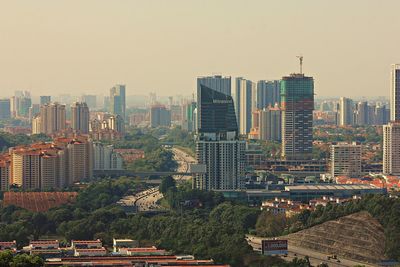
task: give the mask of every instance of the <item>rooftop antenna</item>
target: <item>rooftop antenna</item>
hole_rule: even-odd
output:
[[[302,70],[303,62],[303,56],[301,55],[299,56],[295,56],[299,59],[300,63],[300,74],[303,74]]]

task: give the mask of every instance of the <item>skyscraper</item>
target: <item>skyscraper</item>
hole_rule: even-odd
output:
[[[340,126],[353,125],[354,123],[354,112],[353,101],[350,99],[345,97],[341,97],[339,103],[340,111],[339,109],[340,117]]]
[[[269,106],[275,106],[276,103],[280,103],[281,96],[280,95],[280,81],[278,80],[270,80],[272,81],[265,80],[261,80],[257,82],[256,97],[256,105],[257,109],[262,109]]]
[[[235,112],[236,116],[236,120],[238,124],[238,128],[240,129],[240,117],[241,107],[240,103],[241,97],[241,93],[242,89],[241,89],[243,77],[237,77],[235,80],[235,86],[234,91],[232,95],[234,103]]]
[[[383,126],[383,173],[386,174],[396,175],[400,175],[400,122],[389,122],[388,124]]]
[[[253,92],[255,87],[253,82],[249,80],[244,79],[240,79],[240,88],[239,92],[240,96],[239,103],[240,108],[239,119],[239,132],[244,135],[248,134],[250,131],[252,123],[252,115],[254,99]]]
[[[369,109],[368,102],[364,101],[360,101],[362,102],[357,103],[356,108],[356,115],[355,122],[356,124],[361,126],[368,125],[369,123]]]
[[[89,109],[86,103],[82,102],[83,103],[76,102],[71,105],[71,126],[74,131],[78,133],[84,134],[88,134],[89,132],[89,124],[90,116]]]
[[[400,64],[392,64],[391,69],[391,81],[390,102],[390,120],[393,121],[400,121]]]
[[[116,115],[120,115],[125,121],[126,105],[126,86],[124,85],[116,85],[110,89],[110,113]]]
[[[282,115],[282,111],[276,103],[275,107],[270,107],[272,106],[267,107],[260,111],[259,122],[259,134],[260,140],[277,141],[281,141],[282,135],[282,130],[281,132],[282,127],[281,123]]]
[[[46,134],[53,134],[60,131],[64,130],[66,127],[66,112],[65,105],[63,105],[56,103],[52,103],[50,104],[42,105],[40,109],[40,123],[41,131],[39,132]]]
[[[200,84],[197,94],[198,100],[198,105],[197,114],[198,112],[196,139],[196,160],[198,164],[206,165],[206,172],[195,176],[193,180],[193,186],[198,189],[205,190],[233,190],[242,188],[244,175],[245,149],[245,141],[238,140],[238,129],[232,96],[217,91]]]
[[[0,99],[0,119],[7,119],[11,118],[11,114],[10,99]]]
[[[150,126],[154,128],[155,127],[163,126],[166,127],[170,127],[171,125],[171,112],[163,105],[152,105],[150,109]]]
[[[290,74],[292,75],[283,77],[281,83],[281,97],[282,119],[282,158],[289,160],[306,159],[310,159],[312,155],[313,129],[312,130],[313,120],[314,98],[314,81],[312,77],[307,77],[302,74]]]
[[[208,87],[209,88],[225,94],[227,95],[231,95],[231,77],[229,76],[223,77],[225,76],[217,75],[213,75],[215,76],[210,76],[198,77],[197,80],[197,90],[200,90],[200,85],[203,85]]]
[[[40,105],[43,105],[51,103],[51,96],[40,96]]]

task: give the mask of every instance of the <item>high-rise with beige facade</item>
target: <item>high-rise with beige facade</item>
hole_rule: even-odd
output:
[[[383,126],[383,173],[386,174],[396,175],[400,175],[400,122],[389,122],[388,124]]]
[[[89,109],[86,103],[82,102],[83,103],[76,102],[71,105],[71,126],[75,133],[88,134],[89,132],[89,124],[90,116]]]
[[[53,103],[49,104],[41,105],[40,112],[40,123],[39,121],[40,127],[40,133],[49,134],[53,134],[66,129],[66,110],[65,106],[57,103]],[[34,122],[37,123],[39,122]]]

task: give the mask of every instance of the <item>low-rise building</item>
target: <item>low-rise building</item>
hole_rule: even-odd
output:
[[[99,239],[95,240],[72,240],[71,243],[71,248],[74,249],[92,249],[101,248],[103,247],[102,243],[103,242]]]
[[[15,239],[14,241],[1,241],[0,244],[0,251],[11,250],[9,251],[16,252],[17,246]]]
[[[113,242],[113,252],[119,252],[120,249],[129,248],[135,248],[139,246],[139,242],[137,240],[127,239],[115,239],[114,237]]]
[[[140,248],[121,248],[119,251],[121,254],[131,256],[141,256],[160,255],[169,255],[170,253],[165,250],[161,249],[158,249],[154,246],[150,247]]]
[[[84,256],[86,257],[103,256],[107,255],[107,250],[103,247],[99,248],[87,248],[75,249],[74,252],[74,256],[76,257],[80,257]]]

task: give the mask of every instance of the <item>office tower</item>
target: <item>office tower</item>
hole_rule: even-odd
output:
[[[163,105],[152,105],[150,109],[150,126],[154,128],[162,126],[166,127],[170,127],[171,125],[171,112]]]
[[[356,117],[355,115],[356,121],[355,119],[356,124],[361,126],[368,125],[369,121],[369,113],[368,102],[364,102],[366,101],[357,103],[356,108]]]
[[[340,110],[339,109],[340,115],[340,126],[354,125],[354,114],[353,101],[350,99],[345,97],[341,97],[339,102]]]
[[[252,122],[253,102],[254,99],[252,94],[254,87],[254,83],[249,80],[244,79],[240,79],[240,86],[239,90],[240,96],[239,102],[240,107],[239,120],[239,130],[240,134],[247,135],[250,131]]]
[[[361,166],[362,146],[354,142],[352,144],[344,143],[340,143],[331,145],[331,173],[332,177],[342,176],[346,176],[352,178],[356,178],[361,176]]]
[[[281,141],[282,137],[282,126],[281,122],[282,118],[282,112],[277,103],[274,107],[269,106],[260,111],[259,122],[259,132],[260,140],[271,141]]]
[[[94,143],[93,144],[93,156],[94,162],[93,169],[96,170],[122,170],[123,160],[120,154],[115,152],[113,146],[111,145],[106,145],[102,143],[96,142]]]
[[[0,154],[0,190],[3,191],[8,191],[11,177],[11,159],[9,155],[7,154]]]
[[[215,76],[211,76],[199,77],[197,79],[197,88],[198,92],[201,88],[200,86],[203,85],[209,88],[225,94],[227,95],[231,95],[231,77],[229,76],[213,75]]]
[[[193,180],[193,187],[202,190],[234,190],[242,188],[244,176],[245,152],[245,141],[238,140],[238,129],[232,96],[230,96],[212,89],[204,85],[200,85],[197,92],[198,102],[197,113],[196,146],[196,159],[197,163],[205,166],[205,173],[196,174]]]
[[[270,80],[272,81],[265,80],[261,80],[257,82],[257,90],[256,96],[257,94],[256,106],[258,109],[262,109],[268,106],[273,106],[277,103],[279,104],[281,100],[280,91],[280,81],[278,80]]]
[[[235,80],[235,87],[232,95],[234,103],[235,112],[236,118],[236,120],[238,124],[238,128],[240,129],[240,119],[241,105],[240,107],[241,93],[242,89],[241,89],[243,77],[237,77]]]
[[[97,96],[95,95],[84,95],[81,97],[81,101],[87,104],[88,108],[92,110],[95,109],[96,109],[97,105]]]
[[[367,108],[368,112],[367,124],[370,125],[377,125],[375,124],[377,119],[376,118],[375,114],[376,106],[375,104],[371,104],[370,106],[369,104]]]
[[[90,114],[89,109],[86,103],[82,102],[83,103],[76,102],[72,104],[71,109],[71,126],[74,131],[75,132],[83,134],[88,134],[89,132],[89,124]]]
[[[391,69],[391,82],[390,103],[390,120],[393,121],[400,121],[400,64],[392,64]]]
[[[43,105],[51,103],[51,96],[40,96],[40,105]]]
[[[65,105],[63,105],[56,103],[50,103],[52,104],[48,104],[41,106],[40,111],[40,117],[41,133],[48,134],[53,134],[66,129],[66,112]]]
[[[383,126],[383,173],[386,174],[396,175],[400,175],[400,122],[390,122],[386,125]]]
[[[195,131],[195,121],[196,119],[194,111],[195,111],[197,105],[196,102],[192,101],[189,101],[183,105],[182,108],[182,129],[187,131],[191,132]]]
[[[374,121],[374,125],[383,125],[387,123],[386,119],[384,118],[386,117],[385,114],[386,107],[384,106],[377,105],[375,108],[374,115],[375,119]]]
[[[10,99],[0,99],[0,119],[7,119],[11,118],[11,114]]]
[[[32,103],[31,98],[29,97],[21,97],[16,100],[19,101],[18,107],[17,116],[20,117],[28,118],[29,116],[29,108],[31,107]]]
[[[290,74],[292,75],[283,77],[281,81],[281,97],[282,119],[282,158],[289,160],[306,159],[310,159],[312,155],[313,129],[312,130],[313,122],[314,96],[314,81],[312,77],[307,77],[302,74]]]
[[[126,105],[126,86],[124,85],[116,85],[110,89],[110,113],[116,115],[120,115],[125,121]]]

